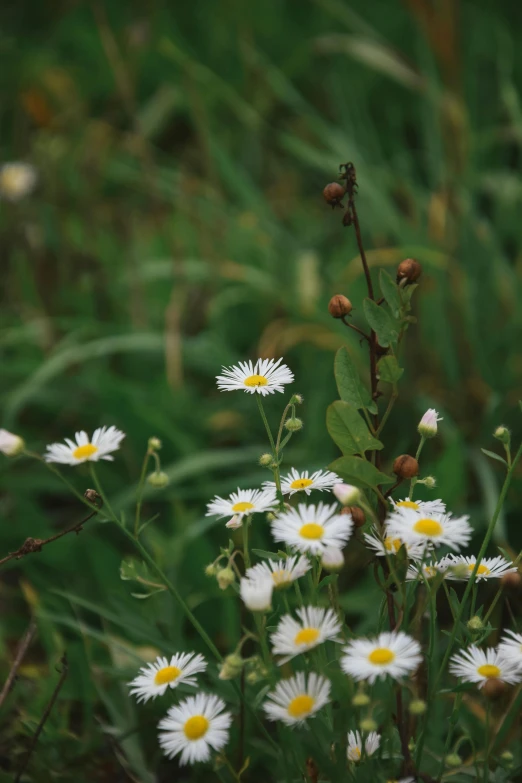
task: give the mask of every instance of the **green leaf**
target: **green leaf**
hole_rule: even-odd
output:
[[[387,355],[380,359],[377,365],[377,373],[380,380],[391,384],[395,385],[402,375],[405,369],[399,367],[396,357],[392,355]]]
[[[508,467],[506,460],[499,455],[489,450],[482,448],[481,449],[482,453],[491,458],[500,462],[507,467]]]
[[[335,573],[334,574],[330,574],[324,577],[320,582],[318,586],[319,589],[323,587],[327,586],[333,583],[338,580],[338,575],[339,574]]]
[[[382,473],[371,463],[359,457],[353,456],[344,456],[332,462],[329,468],[336,473],[346,482],[361,487],[367,487],[374,489],[380,485],[393,484],[395,479],[388,476]]]
[[[352,405],[344,401],[336,401],[328,407],[326,420],[328,432],[334,441],[345,455],[362,454],[366,451],[382,449],[384,444],[372,436],[364,419]]]
[[[251,551],[260,557],[268,559],[271,559],[278,560],[280,555],[266,550],[253,548]]]
[[[406,310],[411,310],[411,299],[414,293],[418,286],[418,283],[413,283],[399,289],[401,293],[401,296],[403,304],[406,305]]]
[[[377,406],[372,400],[369,392],[362,382],[355,366],[351,358],[347,348],[344,346],[337,351],[335,358],[334,369],[337,386],[341,400],[349,403],[357,409],[366,408],[370,413],[377,414]]]
[[[386,347],[397,341],[399,332],[399,326],[396,320],[392,318],[386,310],[381,306],[377,305],[375,301],[366,298],[363,303],[363,308],[365,316],[370,326],[376,333],[380,345]]]
[[[165,590],[166,586],[153,581],[146,565],[142,562],[133,558],[126,558],[121,562],[120,569],[120,578],[125,581],[132,581],[137,583],[141,587],[145,589],[138,593],[132,593],[133,597],[142,599],[147,598],[154,594]]]
[[[402,305],[402,302],[397,284],[395,282],[385,269],[380,270],[379,280],[381,292],[392,312],[395,317],[399,316]]]

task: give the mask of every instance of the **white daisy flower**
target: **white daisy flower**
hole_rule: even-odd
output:
[[[171,657],[170,661],[165,657],[158,657],[155,661],[140,669],[137,677],[127,685],[131,687],[130,695],[137,695],[137,700],[146,702],[150,699],[164,694],[168,688],[174,689],[181,683],[192,686],[196,686],[196,678],[192,676],[206,669],[207,663],[202,655],[193,653],[177,653]]]
[[[498,646],[498,651],[500,655],[507,660],[518,664],[518,666],[522,667],[522,635],[511,630],[506,630],[506,636],[502,637]]]
[[[304,672],[298,672],[294,677],[280,681],[276,686],[275,690],[268,694],[267,699],[263,706],[269,720],[280,720],[291,726],[301,723],[314,714],[329,702],[330,686],[329,680],[313,672],[308,675],[308,682]]]
[[[352,640],[344,650],[344,655],[341,660],[341,666],[344,672],[356,680],[367,680],[372,684],[379,678],[384,678],[387,674],[395,680],[416,670],[422,659],[420,645],[415,639],[402,632],[382,632],[376,637],[371,639],[365,638]]]
[[[298,621],[288,614],[282,617],[275,632],[270,635],[273,655],[285,655],[278,663],[282,665],[294,657],[315,647],[329,639],[336,642],[342,641],[338,638],[341,628],[341,624],[332,609],[326,609],[310,606],[297,609]]]
[[[468,581],[476,565],[476,556],[449,555],[441,559],[440,564],[447,571],[446,578],[450,580],[464,581]],[[518,568],[501,556],[497,556],[492,558],[483,558],[479,564],[475,578],[476,581],[494,578],[500,578],[507,573],[516,572]]]
[[[449,671],[454,675],[468,682],[477,683],[480,689],[490,679],[498,679],[511,685],[522,681],[522,671],[517,661],[506,659],[501,651],[493,648],[479,649],[476,645],[472,645],[465,650],[451,657]]]
[[[0,166],[0,197],[12,202],[17,202],[32,192],[37,180],[37,176],[35,168],[31,165],[23,162],[10,162]]]
[[[4,429],[0,429],[0,453],[2,453],[6,456],[15,456],[21,453],[25,447],[25,442],[21,437]]]
[[[361,735],[358,730],[357,732],[349,731],[348,736],[347,756],[350,761],[357,762],[361,760],[362,752],[362,740]],[[365,755],[369,757],[377,751],[380,745],[381,736],[376,732],[374,731],[369,733],[364,742]]]
[[[373,525],[370,533],[364,533],[363,536],[367,544],[379,557],[383,557],[387,555],[397,555],[404,542],[398,537],[389,534],[387,526],[385,524],[382,537],[377,526]],[[425,554],[426,546],[423,542],[414,544],[405,544],[407,556],[411,560],[418,561],[422,560]]]
[[[407,497],[401,500],[397,501],[390,498],[391,505],[395,511],[401,508],[408,508],[418,512],[422,515],[428,515],[432,513],[446,513],[446,505],[441,499],[430,501],[414,501]]]
[[[244,516],[273,510],[277,505],[276,491],[272,489],[238,489],[237,492],[233,492],[228,498],[224,499],[219,496],[215,496],[211,502],[207,504],[207,512],[206,516],[216,516],[221,517],[232,516],[228,524],[229,527],[236,527],[239,518]]]
[[[350,537],[353,527],[353,522],[349,514],[343,515],[338,513],[336,504],[328,505],[320,503],[316,506],[312,505],[299,504],[297,509],[293,508],[281,514],[271,523],[274,540],[284,542],[295,550],[303,552],[308,552],[313,555],[320,555],[327,546],[336,546],[342,548]]]
[[[445,572],[445,568],[441,561],[438,562],[424,563],[425,564],[418,563],[409,566],[406,574],[405,579],[409,581],[423,581],[422,573],[424,577],[429,581],[439,574]]]
[[[80,431],[75,434],[76,443],[69,439],[65,439],[67,445],[56,443],[47,446],[47,452],[44,456],[45,461],[64,464],[77,465],[89,461],[95,461],[104,460],[113,461],[113,457],[109,454],[119,449],[125,434],[112,425],[108,428],[104,426],[95,430],[91,440],[85,431]]]
[[[222,367],[222,375],[217,376],[217,386],[220,391],[242,390],[251,393],[259,393],[265,395],[284,391],[284,385],[294,381],[294,375],[285,364],[281,364],[282,358],[276,361],[272,359],[258,359],[253,365],[252,361],[242,362],[229,368]]]
[[[265,612],[271,610],[271,602],[274,583],[270,576],[258,575],[253,578],[242,578],[240,581],[240,595],[245,605],[249,610],[254,611]]]
[[[297,579],[301,577],[310,570],[311,564],[307,557],[303,555],[299,556],[295,555],[286,559],[277,561],[270,559],[257,564],[247,570],[245,576],[249,579],[254,579],[258,577],[272,579],[274,588],[279,589],[287,587]]]
[[[215,695],[202,693],[187,698],[178,705],[170,708],[165,718],[160,721],[158,727],[161,731],[159,735],[159,743],[169,759],[181,753],[179,764],[183,765],[209,761],[211,749],[219,751],[227,744],[232,717],[229,712],[223,712],[226,703]]]
[[[310,496],[312,489],[331,491],[335,485],[339,483],[340,479],[336,474],[330,471],[323,471],[319,470],[309,475],[308,471],[299,472],[293,467],[287,476],[281,478],[281,487],[283,495],[292,495],[297,492],[303,491]],[[264,486],[275,488],[275,482],[267,481]]]
[[[400,507],[388,517],[386,524],[390,535],[401,539],[409,545],[418,544],[431,544],[435,546],[445,545],[452,549],[458,549],[468,543],[472,533],[472,529],[468,521],[468,516],[453,518],[451,514],[431,512],[425,515],[407,507]]]

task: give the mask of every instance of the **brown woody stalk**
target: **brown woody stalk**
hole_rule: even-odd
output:
[[[20,643],[8,676],[0,695],[0,707],[2,706],[14,683],[18,672],[18,670],[29,647],[36,630],[36,623],[32,619]]]

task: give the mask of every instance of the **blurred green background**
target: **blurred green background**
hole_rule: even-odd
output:
[[[386,267],[392,275],[399,260],[413,255],[425,268],[413,310],[419,323],[409,331],[401,393],[385,437],[385,468],[397,454],[416,449],[416,422],[427,407],[436,407],[444,417],[440,437],[428,447],[422,469],[437,476],[440,495],[454,511],[470,513],[479,536],[496,495],[500,468],[481,454],[480,446],[496,449],[490,433],[502,422],[522,436],[518,403],[522,390],[521,307],[522,108],[520,101],[522,58],[515,36],[521,12],[516,2],[286,0],[123,3],[20,0],[1,9],[0,163],[24,159],[38,170],[36,191],[17,203],[1,201],[0,425],[23,436],[35,451],[78,430],[113,424],[128,434],[114,464],[104,464],[100,475],[116,509],[132,516],[136,482],[149,436],[163,440],[162,462],[172,481],[163,492],[146,492],[145,516],[161,515],[148,529],[147,544],[225,653],[233,647],[240,632],[237,602],[204,577],[203,569],[227,540],[222,523],[205,518],[205,504],[213,494],[256,485],[268,477],[255,462],[267,445],[251,396],[217,393],[214,377],[223,365],[258,356],[284,356],[306,401],[301,411],[305,426],[286,454],[288,467],[322,468],[338,455],[325,430],[325,408],[337,396],[332,371],[334,350],[346,342],[366,375],[366,356],[357,339],[326,311],[331,294],[347,294],[360,312],[365,290],[353,232],[324,203],[321,191],[348,159],[358,167],[359,213],[371,268]],[[90,523],[79,537],[68,536],[36,555],[4,567],[0,583],[0,674],[2,682],[32,613],[37,617],[38,633],[0,717],[0,780],[11,780],[58,678],[54,668],[66,648],[71,671],[29,768],[27,781],[144,781],[172,779],[173,769],[158,753],[154,727],[165,706],[135,707],[124,685],[156,650],[202,648],[166,595],[137,601],[130,582],[120,580],[119,566],[129,547],[112,526]],[[18,547],[26,536],[46,537],[82,517],[76,500],[38,462],[0,459],[0,556]],[[345,580],[344,608],[363,632],[375,589],[355,550]],[[518,512],[522,483],[518,476],[496,538],[517,552],[522,546]],[[87,470],[64,467],[64,473],[81,492],[91,484]],[[271,422],[279,420],[282,398],[273,396],[266,405]],[[177,773],[176,780],[207,780],[207,772]],[[256,545],[270,544],[258,529]]]

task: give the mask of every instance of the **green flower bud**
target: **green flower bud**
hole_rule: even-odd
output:
[[[365,693],[361,691],[361,692],[356,693],[352,699],[352,705],[355,707],[364,707],[369,705],[371,700],[369,696]]]
[[[302,420],[294,417],[286,420],[284,427],[290,432],[296,432],[302,429],[303,425]]]
[[[21,437],[4,429],[0,429],[0,452],[9,457],[14,457],[21,453],[25,447],[25,442]]]
[[[511,767],[514,759],[514,755],[509,751],[504,751],[500,756],[501,765],[507,768]]]
[[[445,758],[445,762],[446,766],[451,767],[457,767],[462,764],[462,760],[460,756],[456,753],[450,753]]]
[[[156,451],[161,449],[162,447],[162,443],[160,439],[156,437],[151,437],[148,441],[148,449],[151,451]]]
[[[240,675],[245,662],[243,658],[235,652],[225,657],[219,673],[219,679],[224,680],[230,680],[235,678]]]
[[[205,568],[204,572],[207,577],[213,577],[217,575],[218,570],[217,566],[213,563],[209,564]]]
[[[367,718],[360,721],[360,728],[362,732],[366,732],[369,733],[377,730],[378,726],[376,722],[371,718]]]
[[[475,632],[481,631],[484,627],[484,623],[479,616],[475,615],[467,622],[467,627],[470,631]]]
[[[298,394],[294,394],[290,400],[290,404],[297,405],[299,405],[303,403],[304,399],[303,395],[296,393]]]
[[[271,454],[267,453],[260,455],[259,462],[259,464],[264,467],[267,467],[271,465],[273,458]]]
[[[509,444],[511,436],[509,430],[504,426],[500,426],[495,429],[493,436],[504,444]]]
[[[226,590],[235,580],[235,576],[234,572],[231,567],[227,567],[222,569],[218,570],[216,577],[220,590]]]
[[[417,482],[419,483],[423,483],[426,487],[428,489],[434,489],[436,486],[436,481],[435,477],[431,476],[428,476],[421,481]]]
[[[421,699],[413,699],[409,705],[409,710],[412,715],[419,716],[425,713],[427,708],[426,702]]]
[[[163,488],[169,484],[170,480],[168,476],[165,472],[161,471],[155,471],[147,477],[147,483],[151,486],[157,489]]]

